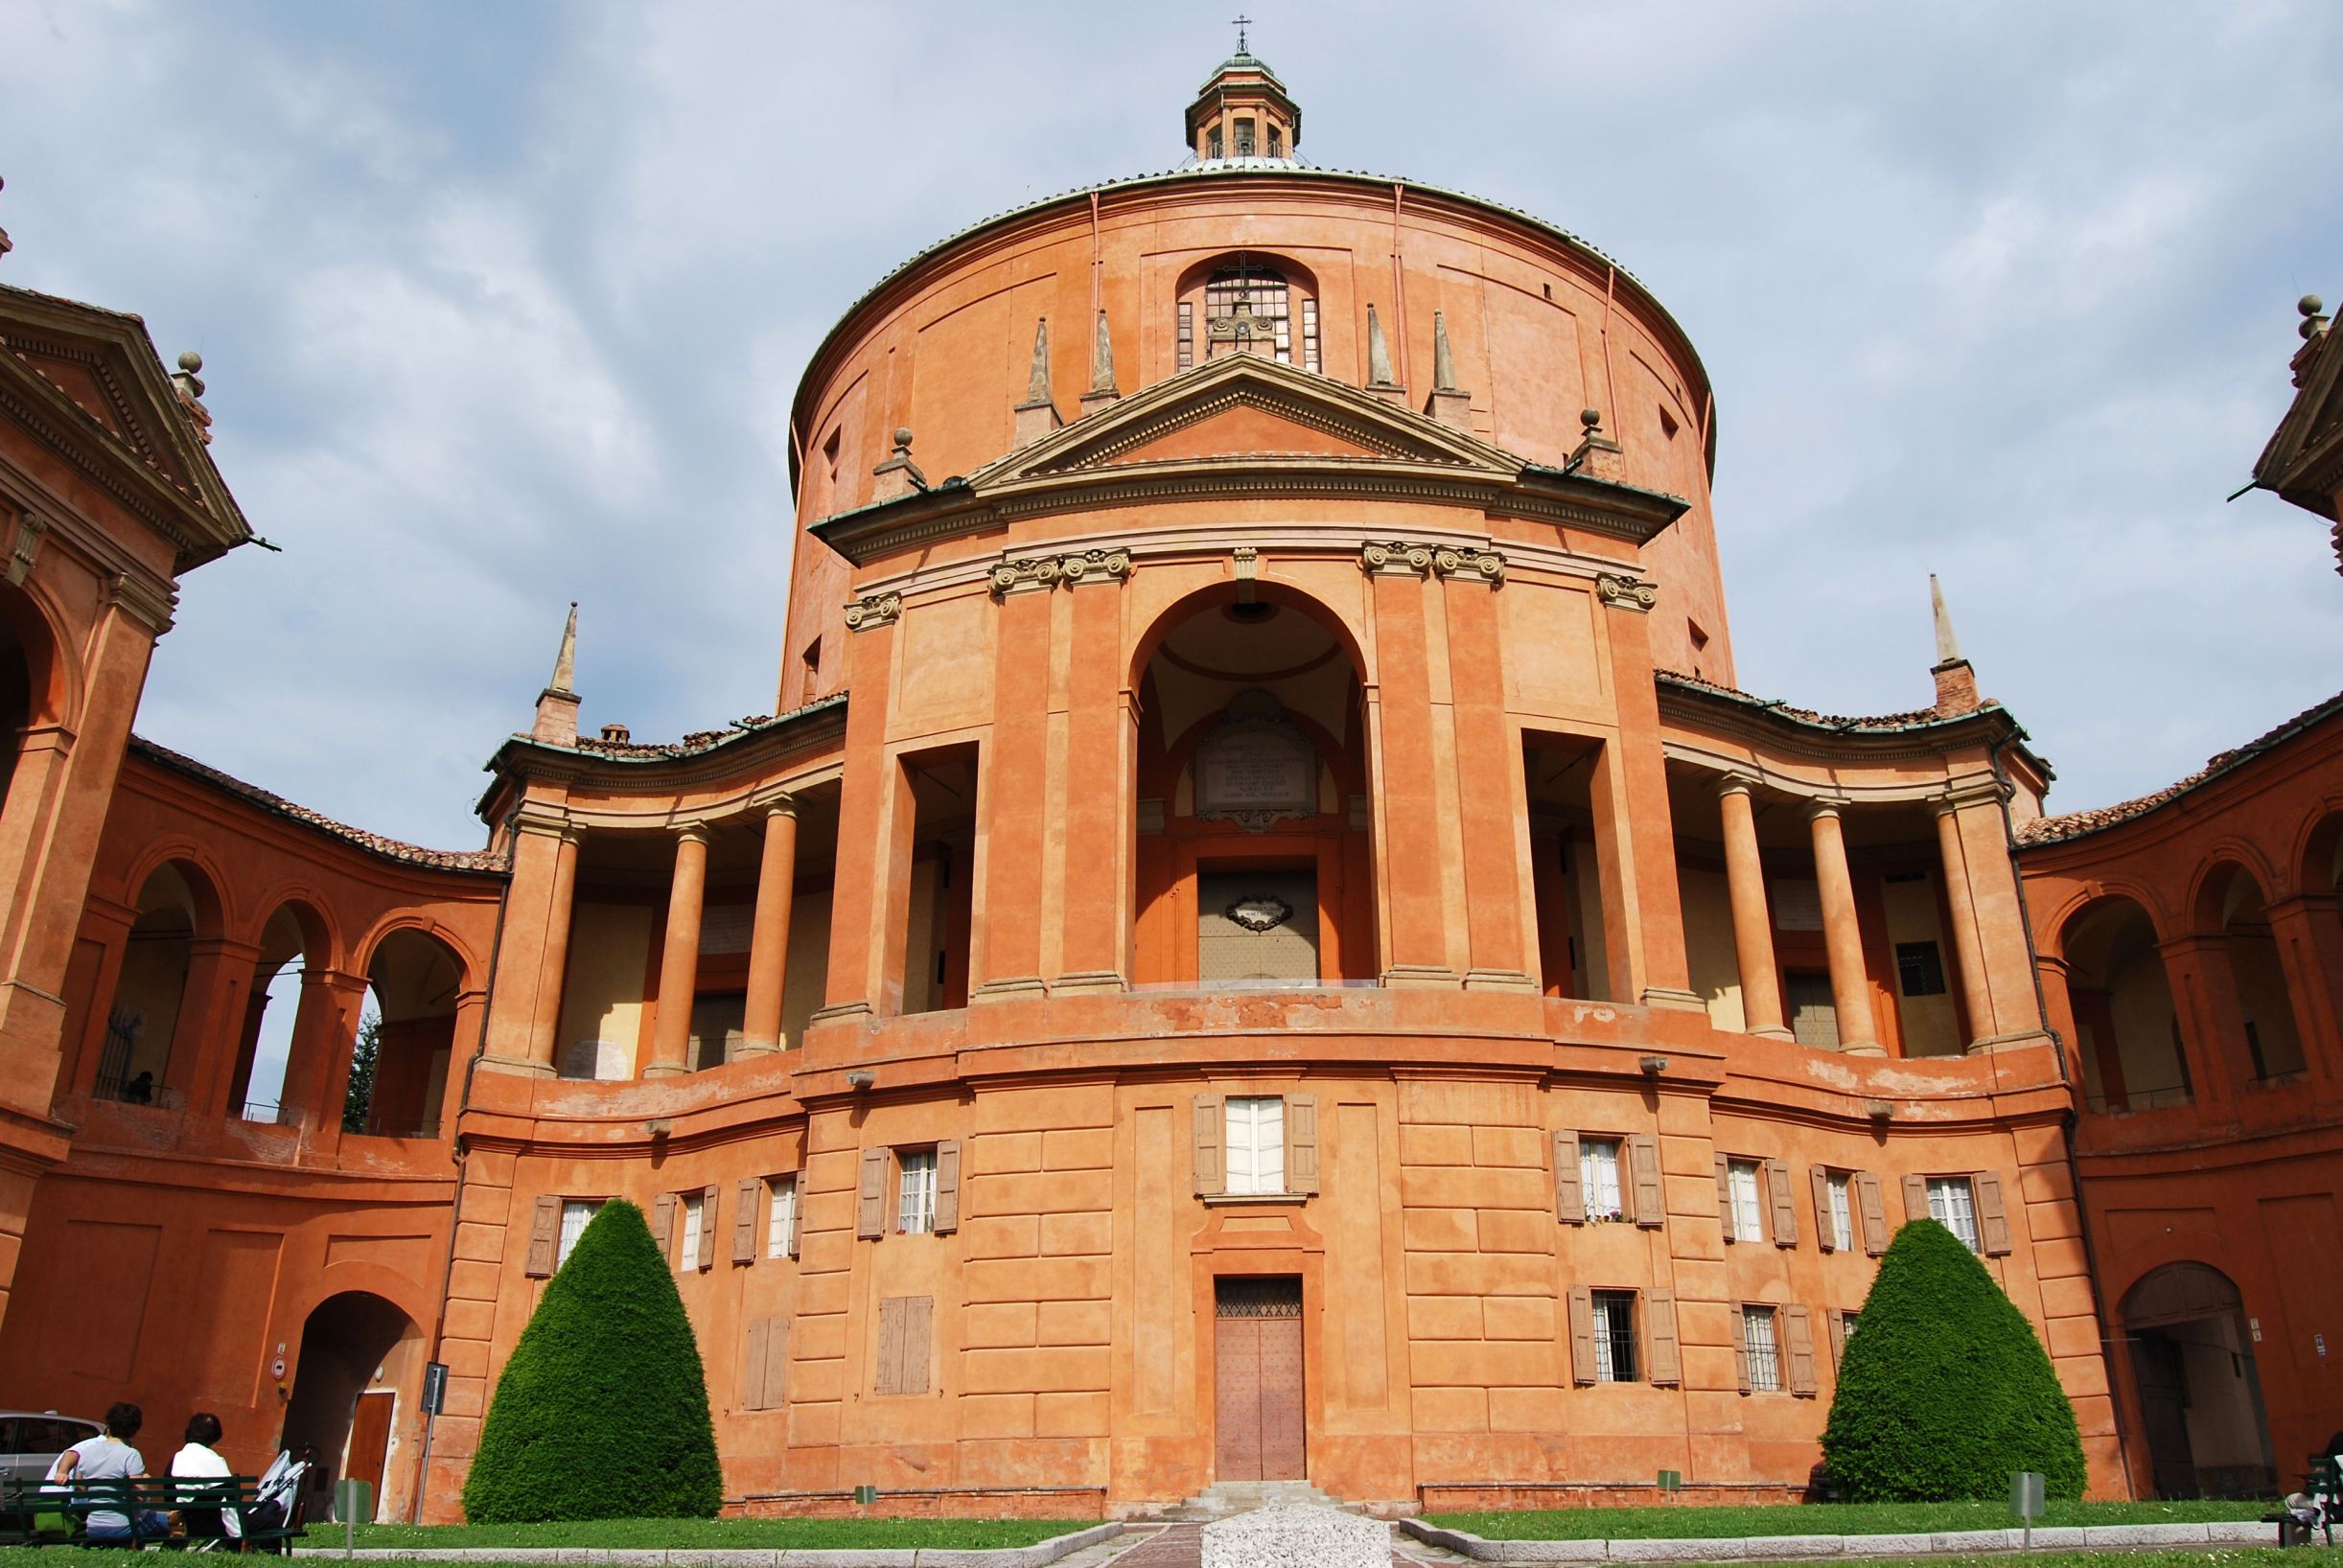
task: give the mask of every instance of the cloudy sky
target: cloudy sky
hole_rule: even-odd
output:
[[[481,761],[529,716],[568,599],[581,599],[584,717],[662,739],[773,707],[791,520],[784,414],[806,354],[849,301],[896,262],[977,219],[1044,195],[1176,162],[1181,107],[1231,43],[1225,7],[968,4],[211,4],[178,0],[0,0],[0,220],[16,242],[0,280],[143,313],[164,354],[203,353],[220,466],[276,555],[247,549],[192,575],[147,692],[142,732],[323,811],[437,846],[475,844]],[[2156,788],[2337,689],[2343,602],[2322,523],[2258,492],[2226,505],[2285,405],[2299,294],[2342,295],[2343,9],[2330,4],[1258,4],[1252,40],[1302,101],[1312,159],[1454,186],[1542,214],[1618,257],[1686,326],[1718,387],[1717,509],[1743,686],[1832,712],[1900,710],[1928,699],[1927,572],[1940,572],[1984,689],[2009,703],[2061,772],[2053,806],[2076,810]]]

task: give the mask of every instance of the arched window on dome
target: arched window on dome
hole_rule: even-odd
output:
[[[1176,369],[1188,369],[1197,360],[1233,353],[1258,353],[1317,372],[1321,367],[1316,298],[1291,285],[1283,270],[1264,265],[1242,264],[1217,268],[1205,279],[1199,299],[1183,299],[1178,307]]]

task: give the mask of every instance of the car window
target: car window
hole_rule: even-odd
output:
[[[18,1445],[19,1422],[13,1419],[0,1419],[0,1453],[15,1453],[21,1451]]]

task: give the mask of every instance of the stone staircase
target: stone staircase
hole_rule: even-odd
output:
[[[1308,1503],[1339,1508],[1346,1506],[1303,1480],[1279,1482],[1223,1482],[1156,1513],[1152,1516],[1173,1522],[1207,1522],[1226,1518],[1277,1503]]]

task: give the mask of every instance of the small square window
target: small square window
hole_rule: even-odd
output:
[[[1728,1184],[1730,1209],[1731,1234],[1728,1239],[1760,1242],[1766,1239],[1765,1223],[1761,1199],[1760,1170],[1757,1162],[1734,1159],[1728,1164]]]
[[[1743,1308],[1744,1333],[1747,1354],[1749,1386],[1752,1392],[1779,1392],[1782,1386],[1777,1349],[1775,1308],[1771,1306],[1748,1305]]]
[[[1932,1178],[1926,1182],[1929,1215],[1951,1231],[1974,1253],[1982,1252],[1972,1184],[1968,1177]]]
[[[1635,1293],[1632,1291],[1598,1290],[1591,1292],[1595,1336],[1596,1374],[1597,1382],[1632,1382],[1637,1379],[1639,1366],[1635,1324]]]
[[[767,1256],[777,1258],[793,1256],[796,1250],[798,1193],[798,1178],[794,1175],[772,1177],[768,1183],[770,1195],[767,1234]]]
[[[563,1200],[556,1260],[556,1268],[568,1260],[588,1224],[602,1206],[603,1200]]]
[[[937,1185],[936,1154],[933,1148],[902,1151],[899,1155],[898,1229],[899,1234],[932,1234],[934,1229]]]
[[[1624,1218],[1620,1180],[1620,1141],[1614,1139],[1588,1139],[1580,1141],[1579,1153],[1581,1187],[1586,1216],[1589,1221],[1616,1221]]]
[[[1285,1193],[1283,1098],[1276,1096],[1231,1096],[1225,1101],[1226,1164],[1224,1190],[1230,1195]]]
[[[1946,980],[1938,945],[1933,940],[1896,943],[1894,948],[1901,992],[1905,997],[1941,996],[1946,990]]]

